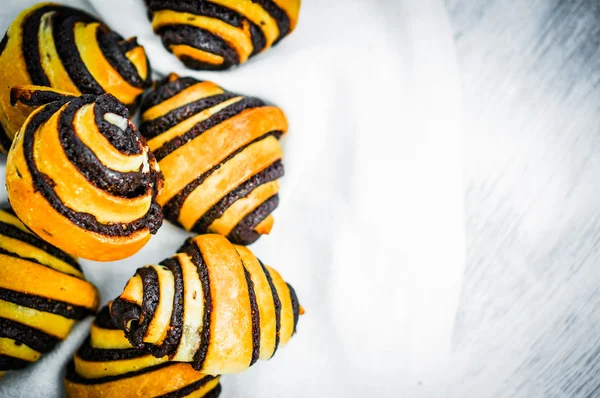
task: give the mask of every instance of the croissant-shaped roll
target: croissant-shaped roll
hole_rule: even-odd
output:
[[[65,389],[68,397],[88,398],[103,397],[198,397],[215,398],[220,395],[221,389],[218,376],[209,376],[196,371],[188,364],[168,361],[168,357],[156,358],[143,349],[132,347],[120,329],[116,328],[111,320],[108,307],[102,307],[91,326],[89,335],[68,365],[65,381]]]
[[[134,276],[130,279],[121,296],[112,303],[111,310],[112,319],[124,332],[133,346],[146,346],[154,356],[161,358],[167,355],[174,361],[191,363],[195,369],[207,374],[226,374],[244,371],[258,360],[271,358],[279,346],[286,344],[295,331],[299,315],[302,311],[293,288],[285,282],[275,270],[262,264],[246,247],[233,245],[220,235],[202,235],[189,240],[175,256],[156,265],[139,268]]]
[[[39,106],[26,121],[17,135],[7,158],[7,185],[9,200],[20,219],[40,237],[67,252],[89,260],[106,261],[122,259],[136,253],[159,228],[162,222],[162,212],[155,199],[162,185],[162,176],[158,169],[157,163],[142,137],[128,118],[128,109],[109,94],[98,96],[62,97],[55,91],[29,87],[13,89],[13,99],[31,106]],[[40,106],[41,102],[58,99]]]
[[[96,288],[86,280],[76,259],[32,234],[19,220],[10,209],[0,210],[0,374],[10,370],[20,369],[39,359],[41,355],[50,351],[58,343],[66,338],[75,322],[95,313],[98,303],[98,294]]]
[[[146,0],[152,19],[153,31],[161,36],[164,46],[176,56],[188,67],[193,69],[222,70],[245,62],[252,56],[268,49],[294,30],[299,16],[301,0],[216,0],[194,1],[162,0]]]
[[[282,150],[278,140],[287,130],[287,122],[284,114],[279,108],[267,105],[257,98],[247,97],[228,92],[211,82],[179,77],[173,73],[148,96],[142,106],[142,124],[139,131],[148,139],[148,145],[154,153],[165,176],[165,186],[158,198],[167,219],[189,231],[201,233],[214,232],[228,237],[233,243],[250,244],[271,230],[273,222],[272,212],[278,205],[279,178],[283,175]]]
[[[10,104],[10,89],[15,86],[30,85],[46,86],[72,93],[75,95],[111,93],[124,104],[133,109],[145,88],[151,86],[151,73],[149,63],[144,50],[134,38],[126,40],[90,15],[82,11],[52,3],[41,3],[23,11],[10,26],[0,45],[0,131],[0,150],[7,152],[16,131],[21,127],[29,112],[22,113]]]

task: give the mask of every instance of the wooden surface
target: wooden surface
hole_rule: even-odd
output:
[[[600,4],[597,0],[573,1],[545,0],[446,0],[454,29],[464,88],[467,128],[465,139],[466,167],[466,198],[467,266],[454,339],[458,379],[453,392],[458,397],[600,397],[600,32]]]

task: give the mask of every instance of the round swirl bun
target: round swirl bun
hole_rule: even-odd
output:
[[[243,372],[258,360],[271,358],[279,346],[286,344],[295,331],[299,315],[302,311],[293,288],[285,282],[275,270],[262,264],[246,247],[233,245],[220,235],[201,235],[187,241],[175,256],[156,265],[139,268],[134,276],[130,279],[121,296],[112,303],[111,312],[113,322],[123,330],[133,346],[146,346],[154,356],[161,358],[167,355],[174,361],[191,363],[194,369],[209,374],[223,374]]]
[[[218,377],[205,375],[194,370],[189,364],[169,362],[167,357],[155,358],[145,350],[132,347],[121,331],[111,321],[108,307],[102,307],[91,326],[90,333],[68,366],[65,381],[65,389],[68,397],[88,398],[103,397],[196,397],[217,398],[222,390]]]
[[[211,0],[186,2],[174,0],[146,0],[151,17],[153,30],[161,36],[164,46],[176,56],[188,67],[194,69],[221,70],[246,62],[248,58],[268,49],[294,30],[297,23],[301,0]]]
[[[7,159],[7,185],[9,200],[20,219],[40,237],[67,252],[90,260],[109,261],[125,258],[137,252],[159,228],[162,222],[162,212],[155,199],[162,185],[162,177],[154,157],[146,145],[145,141],[128,118],[128,110],[110,94],[98,96],[62,97],[51,90],[27,87],[27,89],[13,88],[13,98],[31,106],[39,106],[30,116],[18,132]],[[50,102],[40,106],[42,102]]]
[[[75,95],[84,94],[100,95],[106,92],[112,94],[127,106],[133,108],[144,90],[151,85],[150,67],[143,47],[139,46],[135,38],[126,40],[90,15],[77,9],[50,3],[41,3],[23,11],[10,26],[0,45],[0,131],[0,150],[7,152],[15,133],[26,119],[28,112],[23,113],[13,107],[10,102],[10,91],[12,87],[31,84],[50,87],[69,92]]]
[[[39,359],[41,355],[53,349],[55,345],[66,338],[75,322],[95,312],[98,305],[98,294],[96,288],[85,279],[77,260],[66,253],[35,236],[24,226],[10,209],[0,210],[0,375],[6,371],[20,369]]]
[[[279,108],[267,105],[259,99],[227,92],[212,82],[196,80],[171,74],[148,95],[142,106],[142,123],[139,131],[148,139],[148,145],[154,153],[165,176],[165,186],[158,198],[167,219],[189,231],[201,233],[214,232],[228,237],[232,242],[245,245],[254,242],[263,234],[269,234],[273,224],[272,212],[279,203],[279,185],[277,179],[283,175],[282,150],[278,140],[287,130],[287,119]]]

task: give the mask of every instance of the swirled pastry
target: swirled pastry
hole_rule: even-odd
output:
[[[53,349],[55,345],[66,338],[75,322],[95,312],[98,304],[98,294],[96,288],[86,280],[76,259],[32,234],[19,220],[10,209],[0,210],[0,375],[7,371],[20,369],[39,359],[41,355]]]
[[[221,389],[218,376],[210,376],[195,371],[189,364],[169,362],[167,357],[155,358],[146,350],[132,347],[124,336],[123,331],[115,327],[110,318],[108,307],[102,307],[91,326],[89,335],[68,365],[65,381],[65,389],[68,397],[86,398],[105,397],[198,397],[215,398],[220,395]]]
[[[139,268],[134,276],[130,279],[121,296],[112,303],[111,312],[113,322],[123,330],[133,346],[146,346],[154,356],[161,358],[167,355],[174,361],[191,363],[196,370],[209,374],[224,374],[244,371],[258,360],[271,358],[279,346],[286,344],[295,331],[299,315],[302,311],[293,288],[285,282],[275,270],[262,264],[246,247],[233,245],[221,235],[201,235],[187,241],[175,256],[156,265]]]
[[[159,228],[162,222],[162,212],[155,199],[162,185],[162,177],[154,157],[147,147],[144,139],[128,118],[128,109],[109,93],[100,96],[84,95],[76,98],[64,97],[49,88],[13,88],[13,98],[30,106],[39,106],[26,121],[17,135],[7,158],[7,185],[9,200],[20,219],[40,237],[67,252],[90,260],[107,261],[125,258],[137,252]]]
[[[137,42],[135,38],[125,40],[118,34],[90,15],[82,11],[61,5],[49,3],[41,3],[23,11],[10,26],[0,45],[0,131],[0,150],[7,152],[15,133],[24,122],[29,112],[21,113],[10,104],[10,89],[15,86],[30,85],[47,86],[75,94],[92,94],[99,95],[107,92],[112,94],[127,106],[133,108],[144,90],[151,85],[150,67],[144,50]]]
[[[282,150],[278,140],[287,130],[287,119],[279,108],[267,105],[259,99],[228,92],[211,82],[179,77],[173,73],[148,95],[142,106],[142,123],[139,131],[148,139],[148,145],[154,153],[165,176],[165,186],[158,198],[167,219],[189,231],[201,233],[214,232],[226,236],[235,243],[250,244],[259,238],[261,234],[269,234],[273,224],[272,212],[279,203],[279,184],[277,180],[283,175]]]
[[[293,31],[297,23],[301,0],[215,0],[193,1],[163,0],[146,0],[152,19],[153,30],[161,36],[164,46],[176,56],[188,67],[194,69],[221,70],[246,62],[250,57],[267,50]]]

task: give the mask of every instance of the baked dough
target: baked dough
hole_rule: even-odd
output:
[[[66,338],[75,322],[95,313],[98,305],[98,292],[94,285],[86,280],[76,259],[32,234],[16,216],[10,208],[0,209],[0,375],[7,371],[20,369],[36,361],[44,354],[53,349],[55,345]]]
[[[273,269],[262,264],[247,247],[234,245],[222,236],[209,234],[196,237],[187,241],[177,254],[158,265],[140,267],[129,281],[122,294],[110,305],[113,322],[124,331],[131,344],[137,347],[147,347],[155,357],[162,358],[166,355],[173,361],[192,363],[193,368],[207,374],[223,374],[243,372],[258,360],[271,358],[279,347],[285,345],[295,332],[299,315],[303,312],[300,306],[294,289]]]
[[[282,152],[279,139],[287,130],[287,120],[280,108],[266,105],[262,100],[229,92],[211,82],[171,74],[156,87],[146,98],[142,106],[142,123],[139,130],[148,140],[148,145],[154,153],[165,176],[165,185],[157,200],[163,207],[165,218],[187,230],[202,233],[218,233],[228,237],[232,242],[246,245],[254,242],[263,234],[269,234],[273,224],[272,212],[278,205],[279,178],[283,175]]]
[[[24,224],[45,240],[67,252],[82,258],[99,261],[111,261],[125,258],[137,252],[159,228],[162,222],[162,211],[155,199],[162,185],[162,175],[157,167],[157,163],[142,137],[130,120],[127,108],[111,95],[84,95],[74,98],[43,87],[28,86],[12,88],[12,103],[20,102],[35,109],[18,132],[7,159],[7,182],[8,196],[14,210]]]
[[[65,382],[65,389],[68,397],[86,398],[105,397],[196,397],[215,398],[220,395],[221,389],[218,376],[210,376],[195,371],[189,364],[168,362],[168,358],[155,358],[145,350],[132,347],[121,330],[115,327],[111,321],[108,307],[103,307],[92,324],[89,335],[74,356],[73,360],[68,364]]]
[[[124,39],[101,22],[83,11],[53,3],[41,3],[25,10],[12,23],[0,44],[0,151],[7,152],[15,134],[28,116],[28,112],[21,112],[10,104],[10,91],[13,86],[34,85],[46,86],[72,93],[73,95],[110,93],[133,110],[145,88],[151,86],[151,70],[144,48],[137,44],[136,38]]]

